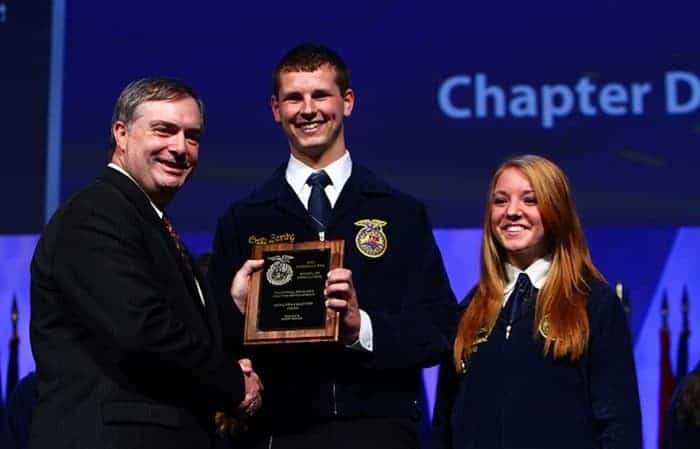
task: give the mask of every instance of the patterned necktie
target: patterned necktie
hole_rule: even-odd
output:
[[[325,231],[331,211],[331,204],[324,190],[327,185],[331,184],[331,180],[325,171],[321,171],[312,173],[307,180],[306,183],[311,186],[311,191],[308,203],[308,210],[317,232],[321,232]]]
[[[191,279],[195,280],[194,274],[187,251],[183,242],[180,238],[175,229],[172,223],[164,213],[162,220],[167,230],[175,245],[182,262],[186,269]]]
[[[528,275],[524,273],[520,273],[518,277],[514,288],[508,299],[506,306],[506,316],[508,317],[508,321],[506,329],[506,339],[509,338],[513,322],[516,321],[519,316],[523,303],[528,299],[531,294],[532,289],[534,288],[529,279]]]

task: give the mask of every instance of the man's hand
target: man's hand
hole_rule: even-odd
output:
[[[244,314],[249,290],[251,275],[258,270],[262,269],[264,262],[262,259],[248,259],[234,276],[230,290],[231,296],[236,306],[241,313]]]
[[[240,404],[238,408],[242,411],[249,415],[254,414],[262,405],[262,397],[261,395],[264,388],[258,376],[253,369],[250,359],[245,358],[238,361],[238,362],[244,375],[245,385],[245,398]]]
[[[359,337],[360,325],[360,319],[359,307],[356,292],[353,283],[351,270],[343,268],[337,268],[329,271],[324,292],[326,299],[326,306],[336,311],[340,312],[340,335],[342,342],[346,345],[350,345],[356,342]]]

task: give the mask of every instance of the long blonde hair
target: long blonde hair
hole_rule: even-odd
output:
[[[490,211],[496,184],[501,174],[508,168],[516,168],[529,180],[537,199],[537,205],[544,227],[548,253],[552,255],[552,262],[546,281],[538,295],[536,305],[534,333],[542,326],[546,324],[546,335],[544,345],[544,355],[551,354],[555,358],[569,357],[572,361],[578,359],[585,351],[589,335],[589,325],[586,307],[588,289],[587,280],[605,280],[592,262],[576,210],[571,195],[567,177],[557,165],[541,156],[525,155],[505,161],[495,172],[489,188],[482,240],[480,281],[474,295],[459,324],[453,352],[455,367],[459,372],[463,362],[468,361],[474,340],[481,329],[491,330],[495,324],[501,309],[506,281],[504,266],[506,254],[493,232]]]

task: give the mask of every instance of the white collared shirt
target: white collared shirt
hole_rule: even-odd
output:
[[[129,179],[143,192],[147,199],[161,221],[165,213],[157,207],[153,202],[148,195],[143,189],[130,174],[117,164],[110,162],[107,166],[113,169],[124,175]],[[196,277],[194,278],[195,285],[201,302],[203,306],[206,306],[203,293],[200,285]]]
[[[503,308],[507,303],[508,299],[515,286],[518,277],[520,273],[524,272],[528,277],[533,286],[539,290],[544,284],[551,265],[551,258],[548,257],[538,259],[525,269],[524,271],[517,268],[511,264],[506,262],[504,266],[506,273],[506,278],[507,282],[504,293]]]
[[[322,168],[330,178],[331,184],[327,185],[324,190],[332,207],[334,207],[344,186],[350,177],[352,170],[352,161],[348,150],[338,159],[327,166]],[[308,210],[308,202],[312,187],[307,184],[307,180],[311,174],[317,171],[302,162],[291,154],[285,172],[286,180],[305,208]],[[371,352],[373,348],[373,335],[371,319],[365,310],[360,309],[360,329],[358,341],[348,347],[355,349],[359,349]]]
[[[343,156],[322,169],[329,176],[331,183],[326,186],[324,190],[332,207],[334,207],[343,188],[350,176],[352,171],[352,162],[349,151],[346,151]],[[308,202],[311,191],[311,186],[306,183],[311,174],[319,170],[315,170],[302,162],[290,154],[285,174],[286,179],[288,183],[297,195],[304,207],[308,209]]]

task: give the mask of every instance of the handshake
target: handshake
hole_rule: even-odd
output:
[[[246,420],[262,407],[262,392],[264,388],[260,379],[253,369],[251,359],[243,358],[238,361],[244,376],[245,386],[245,396],[242,402],[234,409],[228,412],[217,412],[215,416],[215,422],[218,433],[227,434],[235,437],[246,430]]]

